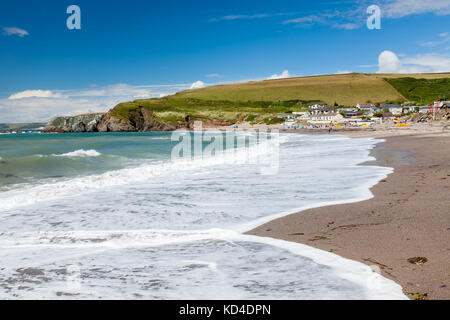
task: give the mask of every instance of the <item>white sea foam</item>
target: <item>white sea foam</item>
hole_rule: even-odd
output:
[[[89,150],[85,150],[81,149],[75,151],[62,154],[58,155],[54,154],[54,156],[63,157],[96,157],[101,156],[101,153],[100,153],[93,149]]]
[[[208,230],[186,231],[162,230],[126,230],[92,231],[42,232],[34,232],[18,234],[12,233],[3,233],[0,237],[0,250],[19,252],[25,252],[22,250],[37,252],[41,251],[40,259],[34,264],[27,264],[28,268],[36,268],[43,265],[51,265],[69,259],[79,259],[84,256],[96,255],[100,253],[104,256],[109,251],[136,250],[155,247],[166,248],[195,242],[199,245],[207,241],[224,241],[234,244],[252,242],[277,247],[302,257],[310,259],[320,265],[327,265],[337,277],[344,279],[362,288],[366,299],[407,299],[399,285],[373,272],[370,267],[361,263],[343,258],[334,254],[301,244],[268,238],[244,235],[230,230],[212,229]],[[195,260],[185,259],[180,262],[190,265],[205,265],[213,272],[220,273],[224,266],[213,261]],[[44,255],[45,250],[64,250],[65,255]],[[8,265],[10,255],[6,254],[3,260],[4,265]],[[269,291],[266,294],[268,298],[272,297],[273,292]],[[273,275],[288,278],[287,274],[281,275]],[[311,276],[317,271],[309,270]],[[293,274],[291,276],[298,277],[302,276]],[[71,255],[69,250],[75,250]],[[283,264],[290,264],[286,260]],[[251,281],[251,274],[247,274]],[[346,292],[341,298],[345,297]]]
[[[280,173],[275,176],[262,177],[254,166],[226,165],[223,158],[194,159],[190,161],[146,163],[137,168],[131,168],[67,180],[0,194],[0,207],[9,207],[0,214],[0,249],[4,270],[0,276],[0,283],[18,283],[8,294],[24,298],[56,298],[56,291],[64,291],[66,279],[59,270],[78,264],[84,276],[81,290],[75,298],[97,299],[108,298],[134,299],[138,293],[141,298],[179,299],[405,299],[399,285],[376,274],[367,265],[345,259],[334,254],[299,244],[277,240],[244,235],[240,233],[270,220],[303,209],[325,205],[363,200],[372,197],[369,188],[388,175],[393,169],[356,165],[372,159],[368,151],[379,141],[371,139],[349,139],[341,136],[283,135],[280,156]],[[29,291],[20,290],[21,280],[16,277],[18,268],[35,268],[45,274],[45,282]],[[254,147],[253,152],[267,152]],[[237,153],[241,157],[247,157],[247,153]]]
[[[197,169],[225,164],[242,163],[248,161],[249,155],[263,156],[272,150],[267,141],[247,148],[226,150],[221,154],[214,156],[184,160],[184,159],[172,161],[149,162],[141,166],[111,171],[98,175],[85,176],[74,178],[68,180],[45,184],[2,193],[0,193],[0,212],[14,208],[57,199],[61,197],[70,196],[94,190],[102,189],[147,181],[155,177],[185,171],[194,171]],[[79,150],[72,152],[60,155],[62,157],[99,156],[101,154],[94,150]],[[281,143],[286,142],[288,137],[278,137]]]

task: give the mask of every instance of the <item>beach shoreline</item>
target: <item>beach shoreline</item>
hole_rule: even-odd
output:
[[[360,165],[374,165],[394,168],[394,172],[370,189],[375,197],[361,202],[315,208],[276,219],[250,231],[246,234],[273,238],[301,243],[379,268],[382,275],[401,285],[405,294],[412,299],[450,299],[450,212],[450,165],[447,158],[450,153],[450,133],[436,130],[432,133],[393,129],[389,130],[341,132],[351,138],[380,138],[386,140],[374,148],[370,154],[377,160]]]

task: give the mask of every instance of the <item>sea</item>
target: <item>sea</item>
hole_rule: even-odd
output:
[[[336,134],[321,134],[233,132],[233,143],[226,143],[225,133],[211,132],[207,140],[202,133],[181,132],[176,136],[172,133],[0,134],[0,299],[297,299],[406,299],[400,286],[378,274],[376,268],[304,245],[268,238],[246,235],[245,232],[271,220],[305,209],[327,205],[361,201],[373,197],[369,189],[392,172],[391,168],[359,164],[373,160],[369,153],[381,140],[368,138],[352,139]],[[223,150],[212,150],[213,141],[223,145]],[[190,150],[178,151],[190,141],[194,141]],[[266,163],[252,159],[269,159]]]

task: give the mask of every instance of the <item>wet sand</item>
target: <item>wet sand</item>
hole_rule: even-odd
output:
[[[378,159],[373,163],[362,164],[394,167],[394,173],[371,189],[375,198],[357,203],[323,207],[304,211],[272,221],[249,232],[251,234],[297,242],[332,252],[344,257],[380,267],[382,275],[400,284],[407,295],[412,299],[418,298],[411,294],[419,294],[427,299],[450,299],[450,133],[444,132],[431,134],[404,132],[400,134],[388,131],[378,132],[345,133],[351,137],[383,137],[387,142],[378,145],[371,153]],[[417,262],[407,260],[417,257],[425,257]]]

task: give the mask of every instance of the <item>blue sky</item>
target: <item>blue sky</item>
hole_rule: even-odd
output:
[[[54,116],[92,111],[106,111],[118,102],[144,97],[156,97],[197,86],[239,81],[345,72],[435,72],[450,71],[450,30],[449,26],[450,0],[380,0],[252,1],[225,1],[205,0],[183,1],[167,0],[163,1],[121,0],[111,1],[87,0],[3,0],[0,4],[0,122],[17,121],[45,121]],[[379,5],[382,13],[381,30],[370,30],[366,27],[367,7],[373,4]],[[68,30],[66,26],[67,6],[77,4],[81,10],[81,30]]]

